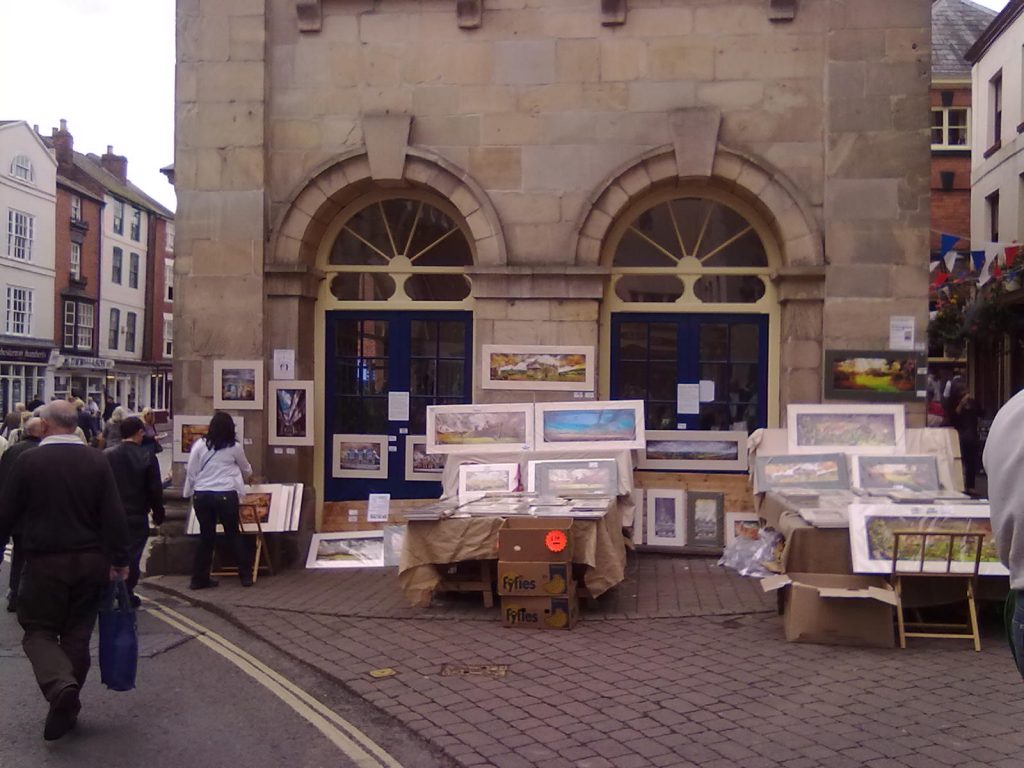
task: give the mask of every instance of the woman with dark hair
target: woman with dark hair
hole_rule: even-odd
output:
[[[217,411],[212,418],[205,438],[195,441],[190,451],[183,496],[193,498],[193,506],[200,529],[200,541],[196,552],[190,589],[202,589],[217,586],[218,582],[209,577],[216,537],[216,526],[219,521],[223,527],[226,541],[234,552],[242,586],[252,586],[251,566],[246,556],[244,543],[239,533],[239,501],[245,492],[245,480],[253,473],[242,446],[237,440],[233,418],[228,413]]]

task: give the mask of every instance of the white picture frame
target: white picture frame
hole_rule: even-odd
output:
[[[644,400],[623,400],[617,401],[553,402],[536,404],[534,433],[537,449],[574,450],[601,450],[642,449],[645,443],[644,414]],[[614,418],[601,422],[602,414],[615,414]]]
[[[670,547],[683,549],[686,545],[686,512],[684,503],[685,493],[680,490],[646,488],[645,492],[646,510],[646,528],[644,536],[645,545],[650,546]]]
[[[508,493],[516,490],[519,485],[519,463],[480,464],[464,463],[459,466],[459,480],[458,493],[460,504],[482,498],[490,493]]]
[[[850,454],[877,455],[901,454],[905,452],[905,407],[901,404],[790,404],[787,408],[787,428],[788,449],[791,454],[842,452]]]
[[[897,455],[891,456],[857,455],[852,458],[852,478],[854,487],[873,490],[880,489],[905,489],[911,491],[928,491],[937,492],[940,488],[938,460],[935,455]]]
[[[332,439],[331,464],[332,478],[353,478],[386,479],[388,475],[388,435],[333,434]]]
[[[283,380],[268,382],[268,444],[283,446],[314,446],[314,381]]]
[[[725,517],[725,545],[728,547],[740,538],[749,538],[757,540],[761,526],[760,518],[756,514],[744,512],[726,512]]]
[[[429,453],[463,454],[504,453],[533,450],[534,446],[534,405],[530,403],[493,403],[427,406],[427,449]]]
[[[592,346],[524,345],[483,344],[481,348],[480,363],[480,380],[482,389],[549,391],[594,391],[596,378],[596,349]]]
[[[855,573],[892,574],[891,532],[897,530],[945,531],[962,529],[966,532],[984,532],[982,560],[979,567],[979,575],[1008,576],[1008,571],[999,560],[998,553],[992,533],[989,509],[987,505],[948,504],[934,505],[891,504],[854,504],[849,506],[849,532],[853,569]],[[925,558],[924,573],[945,573],[947,547],[939,545],[942,551],[934,558]],[[920,549],[908,557],[897,562],[898,572],[917,573]],[[953,559],[950,568],[952,573],[971,573],[973,569],[973,556],[969,561]],[[973,546],[968,542],[965,549],[973,555]],[[916,546],[911,538],[911,547]],[[907,568],[900,566],[905,561]]]
[[[614,459],[550,459],[529,461],[527,465],[527,491],[534,492],[546,497],[559,496],[573,497],[590,495],[614,497],[618,495],[618,462]],[[594,482],[589,490],[585,488],[566,488],[564,483],[559,484],[555,479],[551,478],[551,473],[564,469],[581,471],[585,474],[593,475]]]
[[[406,435],[404,445],[405,477],[406,481],[421,481],[442,482],[444,466],[447,454],[431,454],[427,449],[427,440],[425,435]]]
[[[722,431],[698,430],[647,430],[645,434],[645,443],[638,455],[637,468],[643,470],[708,471],[746,471],[748,467],[747,452],[747,432],[738,430]]]
[[[644,545],[646,536],[646,525],[647,517],[645,501],[645,489],[635,487],[632,491],[632,499],[634,506],[633,535],[632,539],[634,546]]]
[[[262,410],[264,394],[264,360],[214,360],[213,404],[215,409],[232,410]]]
[[[260,528],[265,533],[274,533],[292,530],[292,510],[294,494],[292,486],[284,484],[258,484],[246,486],[246,494],[239,502],[239,520],[242,533],[256,533]],[[200,532],[194,509],[190,507],[186,528],[186,534],[195,535]],[[261,522],[259,528],[251,517],[251,508],[262,502],[266,509],[265,514],[261,514]],[[218,522],[217,533],[223,533],[223,527]]]
[[[191,448],[195,441],[205,435],[212,417],[211,415],[174,415],[172,422],[173,431],[172,438],[172,462],[188,462]],[[235,425],[237,441],[244,446],[244,419],[239,415],[231,415]]]
[[[385,567],[384,532],[380,530],[372,531],[321,533],[312,535],[305,568],[324,568],[329,569],[375,567]]]

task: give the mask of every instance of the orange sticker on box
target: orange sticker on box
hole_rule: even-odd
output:
[[[560,530],[551,530],[546,534],[545,543],[549,551],[557,553],[562,551],[566,548],[568,541],[565,532]]]

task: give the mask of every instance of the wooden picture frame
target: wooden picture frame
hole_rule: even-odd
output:
[[[729,546],[739,539],[744,538],[755,540],[759,538],[761,523],[760,519],[756,514],[743,512],[731,512],[725,514],[725,546]]]
[[[172,462],[187,462],[191,448],[195,441],[207,433],[212,414],[208,415],[174,415],[172,422],[173,431],[172,438]],[[231,415],[235,425],[237,441],[244,446],[244,419],[239,415]]]
[[[332,463],[332,478],[365,478],[386,479],[388,475],[389,456],[387,435],[334,434],[332,439],[331,459]]]
[[[312,407],[314,400],[314,381],[271,381],[268,386],[268,444],[286,446],[314,446],[314,415]]]
[[[623,400],[617,401],[554,402],[535,404],[535,437],[537,449],[576,450],[603,450],[642,449],[645,443],[644,414],[644,400]]]
[[[459,474],[458,493],[460,504],[482,498],[490,493],[505,493],[515,491],[519,484],[519,463],[482,464],[463,463],[458,466]]]
[[[790,404],[787,408],[788,449],[791,454],[840,452],[869,455],[891,455],[905,453],[905,413],[903,405],[857,405]]]
[[[871,489],[905,489],[911,491],[936,491],[940,489],[938,461],[936,455],[924,455],[872,456],[858,455],[853,457],[853,485],[858,488]]]
[[[720,492],[687,490],[685,495],[686,517],[686,546],[691,548],[706,549],[721,549],[725,542],[724,493]]]
[[[686,547],[686,516],[684,506],[684,492],[680,490],[646,488],[645,492],[646,502],[646,527],[644,539],[646,545],[679,548]]]
[[[306,562],[306,568],[343,568],[384,567],[384,532],[380,530],[372,531],[317,533],[312,536]]]
[[[874,402],[912,401],[923,399],[926,386],[927,357],[924,352],[887,350],[826,350],[824,358],[824,379],[823,394],[826,399],[863,400]]]
[[[214,360],[213,404],[215,409],[232,410],[262,410],[264,393],[264,360]]]
[[[575,459],[559,460],[533,460],[528,463],[528,474],[527,489],[545,497],[560,496],[572,497],[593,495],[614,497],[618,495],[618,462],[614,459]],[[573,476],[563,476],[567,472],[571,472]]]
[[[480,386],[484,389],[551,391],[594,391],[596,378],[596,352],[594,346],[520,345],[483,344],[481,349],[480,372]]]
[[[406,435],[404,444],[405,450],[405,480],[410,481],[420,481],[441,482],[447,454],[432,454],[427,451],[427,440],[425,435]]]
[[[897,531],[918,531],[983,533],[982,558],[979,569],[979,575],[1008,575],[1008,571],[999,560],[998,551],[992,531],[988,505],[951,504],[937,505],[885,504],[854,504],[849,507],[849,533],[854,573],[871,573],[890,574],[892,570],[892,534]],[[973,572],[974,540],[966,539],[964,545],[955,547],[950,572],[969,574]],[[902,548],[906,556],[896,563],[898,572],[918,573],[920,558],[920,539],[905,538]],[[935,539],[936,552],[926,551],[924,573],[946,572],[947,540]],[[907,569],[899,565],[906,559]]]
[[[479,404],[427,406],[427,452],[435,454],[456,454],[503,453],[532,450],[534,446],[534,405],[530,403]]]
[[[755,459],[754,492],[759,493],[775,490],[791,488],[806,489],[850,489],[850,480],[846,456],[840,453],[760,456]]]
[[[743,431],[650,430],[645,432],[645,445],[639,452],[637,468],[643,470],[710,471],[744,471],[748,470],[747,449],[748,434]]]

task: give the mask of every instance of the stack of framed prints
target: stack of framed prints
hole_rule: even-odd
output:
[[[519,465],[515,463],[493,464],[476,464],[464,463],[459,466],[459,500],[463,503],[479,499],[490,493],[498,493],[515,491],[519,485]]]
[[[789,488],[808,489],[849,489],[850,483],[849,474],[845,455],[841,453],[823,453],[817,454],[770,456],[759,456],[755,458],[754,492],[758,493]]]
[[[206,436],[212,415],[174,415],[173,420],[172,451],[172,459],[176,462],[187,462],[192,447],[197,440]],[[244,445],[244,422],[241,416],[232,416],[236,431],[236,439]]]
[[[384,531],[373,531],[322,533],[313,535],[306,563],[306,568],[344,568],[385,567],[385,552]]]
[[[690,491],[649,488],[645,490],[646,508],[646,524],[643,536],[644,546],[669,549],[677,551],[714,552],[720,551],[725,544],[726,532],[724,505],[724,494],[720,492]]]
[[[239,520],[242,533],[256,533],[259,529],[264,533],[284,532],[298,530],[303,493],[303,484],[259,484],[247,486],[247,494],[239,501]],[[198,535],[199,528],[194,511],[190,508],[186,531],[190,535]],[[219,523],[217,527],[218,533],[223,531]]]

